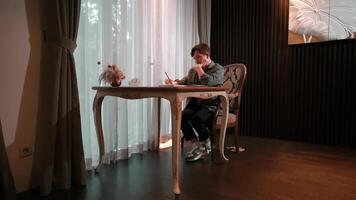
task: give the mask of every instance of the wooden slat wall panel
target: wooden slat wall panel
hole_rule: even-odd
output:
[[[319,44],[297,45],[288,47],[288,19],[289,5],[288,0],[270,0],[266,1],[256,0],[212,0],[212,9],[211,39],[212,59],[223,65],[234,63],[245,63],[248,69],[248,74],[241,107],[241,135],[279,138],[314,143],[356,146],[356,128],[355,109],[352,96],[355,92],[356,45],[354,41],[342,41]]]
[[[294,127],[289,132],[297,135],[299,140],[312,143],[331,144],[350,146],[356,146],[356,119],[355,115],[356,109],[355,103],[356,85],[356,41],[336,41],[326,43],[289,46],[289,64],[290,72],[289,76],[291,80],[290,104],[293,109],[293,121],[295,121]]]

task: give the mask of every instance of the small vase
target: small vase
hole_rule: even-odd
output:
[[[117,80],[112,82],[111,81],[111,86],[114,87],[119,87],[121,84],[121,80]]]

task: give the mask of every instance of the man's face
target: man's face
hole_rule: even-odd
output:
[[[196,64],[205,64],[208,60],[208,56],[204,54],[202,54],[198,51],[195,51],[193,55],[193,59],[195,60]]]

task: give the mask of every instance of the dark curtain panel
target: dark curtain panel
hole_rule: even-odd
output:
[[[287,60],[288,56],[287,52],[288,46],[288,5],[289,0],[270,0],[266,1],[256,0],[226,0],[222,1],[216,0],[212,0],[211,33],[211,46],[213,59],[223,65],[235,63],[242,63],[246,65],[247,69],[247,77],[241,101],[241,134],[244,135],[264,137],[284,138],[288,128],[289,121],[287,111],[286,99],[288,95],[288,74]]]
[[[80,0],[44,0],[41,2],[42,10],[44,42],[42,54],[41,69],[40,101],[39,110],[39,133],[40,141],[38,154],[41,158],[41,195],[48,195],[52,189],[52,185],[56,189],[68,189],[73,185],[81,185],[85,184],[85,167],[84,156],[81,132],[81,123],[77,82],[73,52],[76,47],[76,41],[79,23],[80,5]]]
[[[4,141],[3,136],[1,121],[0,122],[0,199],[4,199],[9,200],[16,199],[16,192],[13,179],[9,165],[8,160],[6,149]]]
[[[291,105],[289,109],[294,123],[291,127],[290,133],[298,137],[298,140],[307,142],[356,147],[356,103],[355,93],[356,89],[356,40],[343,40],[314,44],[309,44],[293,45],[289,47],[289,62],[288,67],[290,71],[289,81],[291,86],[289,103]]]

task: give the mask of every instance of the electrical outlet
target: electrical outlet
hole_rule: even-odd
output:
[[[24,148],[20,148],[19,151],[19,157],[22,158],[28,157],[28,156],[32,155],[33,151],[32,153],[32,147],[22,147]]]

